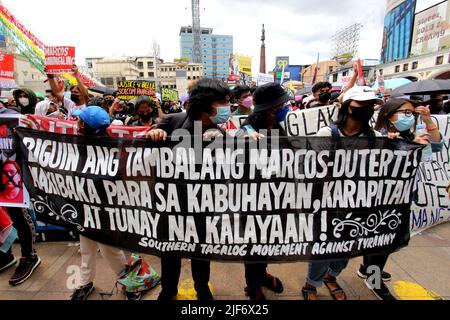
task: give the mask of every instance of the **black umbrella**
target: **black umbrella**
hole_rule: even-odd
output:
[[[425,80],[423,81],[413,82],[399,87],[392,91],[391,94],[392,96],[399,95],[433,95],[446,94],[450,93],[450,80]]]
[[[115,93],[115,91],[116,90],[101,86],[96,86],[94,87],[90,87],[89,90],[97,93],[104,94],[111,94],[111,95]]]

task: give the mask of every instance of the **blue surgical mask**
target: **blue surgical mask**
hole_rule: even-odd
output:
[[[213,117],[210,117],[210,118],[213,122],[213,123],[217,125],[226,123],[230,118],[231,116],[231,110],[230,105],[226,105],[224,106],[220,106],[216,108],[217,110],[217,115]]]
[[[276,112],[275,116],[278,123],[284,122],[286,119],[287,115],[291,110],[289,106],[285,106],[285,107]]]
[[[413,116],[400,115],[398,120],[395,122],[393,122],[394,127],[400,132],[404,132],[410,130],[414,126],[415,122],[415,117]]]

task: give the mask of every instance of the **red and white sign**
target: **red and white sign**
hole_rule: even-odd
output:
[[[71,73],[72,66],[75,64],[75,47],[46,47],[45,52],[45,64],[47,68],[47,74],[58,74]]]
[[[15,82],[14,81],[14,57],[13,55],[5,54],[0,54],[0,88],[7,89],[15,88],[16,86]]]

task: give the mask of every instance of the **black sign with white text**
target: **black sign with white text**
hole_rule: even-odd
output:
[[[24,177],[36,213],[41,220],[66,226],[93,240],[132,251],[156,255],[166,252],[178,252],[181,256],[227,261],[255,261],[284,262],[349,258],[367,254],[394,252],[408,244],[410,236],[410,211],[415,178],[421,157],[421,146],[390,139],[343,139],[337,142],[330,138],[283,138],[252,142],[230,139],[199,143],[192,137],[155,144],[150,141],[101,137],[97,138],[55,134],[23,129],[17,129],[24,160]]]

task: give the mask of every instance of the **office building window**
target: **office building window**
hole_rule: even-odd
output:
[[[153,68],[154,66],[154,62],[148,62],[147,65],[148,68]]]
[[[416,61],[412,63],[412,70],[414,70],[418,68],[418,62]]]
[[[348,71],[344,71],[343,73],[343,77],[344,77],[348,76],[349,72]]]
[[[138,62],[138,69],[143,69],[144,67],[144,66],[143,62]]]
[[[106,83],[104,83],[108,86],[113,86],[114,84],[114,78],[106,78]]]
[[[139,75],[140,77],[144,77],[144,72],[140,72]]]
[[[436,59],[436,65],[441,65],[443,64],[444,56],[438,56]]]
[[[395,68],[395,73],[399,73],[400,71],[400,65],[397,65]]]
[[[155,77],[154,72],[149,72],[148,75],[150,77],[154,77],[154,75]]]
[[[408,71],[409,67],[409,64],[404,64],[403,67],[403,71]]]
[[[90,70],[91,68],[92,70],[93,66],[92,62],[88,62],[87,65]]]

